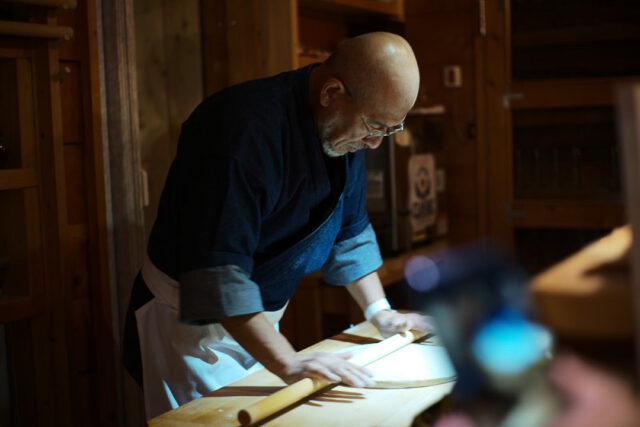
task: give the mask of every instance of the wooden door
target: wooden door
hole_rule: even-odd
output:
[[[485,129],[488,148],[486,156],[488,178],[489,234],[501,237],[513,248],[519,261],[532,273],[557,261],[624,222],[613,100],[613,86],[618,82],[636,78],[640,75],[640,61],[634,53],[640,48],[640,28],[637,24],[640,8],[633,2],[615,2],[614,6],[593,0],[584,1],[524,0],[485,0],[486,36],[484,43],[485,91],[478,101],[486,103],[487,120]]]

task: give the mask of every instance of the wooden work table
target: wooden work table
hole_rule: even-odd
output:
[[[303,426],[409,426],[416,415],[439,401],[451,391],[453,382],[431,386],[400,389],[372,389],[354,388],[341,385],[331,386],[266,419],[259,425],[296,427]],[[248,405],[269,395],[285,386],[279,378],[264,369],[261,369],[229,385],[148,421],[151,427],[206,426],[238,426],[237,413]],[[302,351],[304,352],[337,351],[357,343],[373,342],[381,337],[369,322],[364,322],[330,339],[326,339]]]

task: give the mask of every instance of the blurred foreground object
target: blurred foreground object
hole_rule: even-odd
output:
[[[566,398],[566,409],[552,422],[551,427],[635,427],[640,426],[640,400],[635,396],[629,383],[586,362],[575,355],[563,354],[555,358],[550,371],[550,377],[553,383]]]
[[[573,255],[536,276],[531,281],[531,290],[538,312],[547,325],[557,334],[571,338],[602,339],[627,339],[633,336],[633,311],[629,259],[632,237],[631,227],[627,225],[616,229],[610,234],[592,243]]]
[[[421,301],[424,311],[433,317],[437,331],[453,362],[459,377],[453,392],[456,410],[467,413],[477,426],[544,427],[554,416],[560,405],[547,380],[546,370],[551,354],[553,339],[551,332],[544,326],[534,321],[526,286],[527,278],[521,269],[511,263],[497,247],[487,242],[479,242],[429,257],[416,258],[409,261],[405,269],[406,279]]]

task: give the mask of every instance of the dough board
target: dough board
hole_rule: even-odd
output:
[[[455,380],[456,374],[449,357],[444,347],[436,345],[414,343],[406,346],[366,366],[374,375],[376,385],[369,388],[400,388],[421,387],[440,384]],[[364,344],[350,347],[344,350],[356,354],[376,344]]]

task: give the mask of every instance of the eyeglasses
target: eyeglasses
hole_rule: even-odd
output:
[[[360,117],[368,132],[367,137],[373,137],[388,136],[396,133],[404,129],[404,121],[394,126],[390,127],[380,123],[376,123],[372,124],[364,116],[360,115]]]
[[[391,135],[403,130],[404,128],[404,120],[400,123],[394,126],[390,127],[384,124],[371,119],[366,119],[363,115],[359,114],[359,118],[360,117],[368,132],[367,137],[382,137]],[[343,84],[346,92],[352,100],[353,98],[351,92],[347,86],[342,79],[339,77]]]

